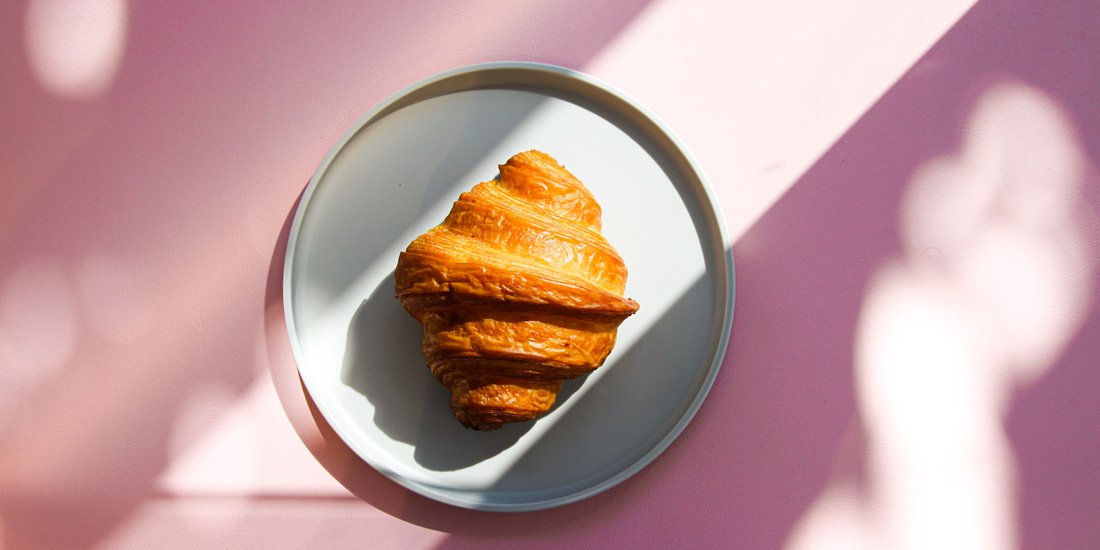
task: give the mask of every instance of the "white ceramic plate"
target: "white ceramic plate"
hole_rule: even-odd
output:
[[[587,75],[559,67],[528,63],[491,63],[448,71],[405,89],[362,118],[329,153],[306,188],[295,215],[285,262],[284,297],[289,334],[302,379],[321,413],[350,448],[377,470],[413,491],[456,506],[495,511],[535,510],[575,502],[617,485],[649,464],[678,436],[701,405],[719,369],[729,337],[733,313],[734,266],[722,219],[703,173],[673,134],[636,102]],[[630,268],[626,294],[641,303],[641,310],[622,324],[616,348],[603,367],[587,377],[567,383],[554,409],[541,419],[489,433],[463,429],[449,410],[449,393],[430,376],[420,352],[421,329],[394,297],[392,273],[399,253],[418,235],[441,221],[460,192],[497,175],[497,167],[515,153],[536,148],[554,156],[587,185],[603,207],[603,232]]]

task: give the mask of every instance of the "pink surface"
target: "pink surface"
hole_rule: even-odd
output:
[[[762,548],[880,547],[1087,548],[1100,546],[1100,409],[1095,398],[1100,388],[1100,113],[1100,5],[1044,6],[1020,0],[954,1],[931,8],[904,2],[711,3],[630,1],[597,8],[586,2],[476,3],[386,2],[168,4],[120,0],[34,0],[7,4],[0,19],[0,435],[0,533],[5,547],[391,547],[424,548],[664,546]],[[692,425],[655,463],[627,483],[585,502],[544,512],[502,515],[456,509],[407,492],[361,463],[312,410],[297,378],[282,316],[281,261],[294,202],[328,148],[363,112],[407,84],[446,68],[491,60],[534,60],[582,69],[630,93],[660,115],[691,147],[713,182],[735,241],[738,293],[731,347],[713,391]]]

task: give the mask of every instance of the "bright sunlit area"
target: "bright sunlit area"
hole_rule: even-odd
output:
[[[861,479],[834,478],[800,522],[790,546],[813,549],[826,541],[839,547],[954,548],[1012,548],[1021,545],[1016,525],[1020,473],[1004,425],[1015,394],[1043,376],[1056,362],[1095,306],[1093,293],[1100,220],[1082,192],[1097,172],[1081,146],[1079,129],[1053,99],[1027,84],[1010,80],[990,83],[981,90],[970,109],[961,146],[951,153],[925,161],[910,178],[900,207],[901,254],[881,262],[867,288],[861,308],[855,342],[855,373],[859,422],[866,433],[866,470]]]
[[[39,84],[48,92],[70,99],[94,99],[108,90],[121,66],[127,39],[129,19],[129,0],[33,0],[27,3],[24,29],[25,49],[29,65]]]

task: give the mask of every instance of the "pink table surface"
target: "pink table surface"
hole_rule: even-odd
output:
[[[118,0],[16,0],[0,10],[0,536],[5,548],[644,547],[821,548],[1100,548],[1100,123],[1100,3],[1019,0],[719,2],[629,0],[601,6],[577,0],[545,2],[153,2]],[[444,69],[496,59],[548,62],[585,71],[635,96],[677,132],[707,171],[724,210],[737,262],[737,308],[730,348],[712,392],[691,426],[657,461],[626,483],[581,503],[542,512],[497,514],[452,508],[405,491],[358,460],[311,409],[297,377],[282,315],[281,262],[294,203],[328,148],[360,115],[400,88]]]

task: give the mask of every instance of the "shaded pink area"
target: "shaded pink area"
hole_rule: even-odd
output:
[[[980,1],[736,243],[738,298],[731,348],[711,396],[685,434],[655,463],[625,484],[582,503],[544,512],[504,515],[455,509],[405,491],[365,465],[327,427],[303,394],[289,351],[282,316],[280,272],[289,216],[299,193],[327,148],[357,117],[397,88],[442,69],[480,61],[518,58],[584,68],[649,6],[640,0],[597,9],[584,2],[551,2],[507,9],[428,2],[299,4],[131,3],[129,35],[118,79],[103,98],[76,102],[40,90],[24,60],[23,2],[0,16],[0,121],[0,294],[19,280],[28,311],[46,312],[35,345],[0,348],[5,388],[0,395],[0,535],[10,547],[90,547],[130,528],[180,545],[258,542],[296,547],[325,540],[355,546],[370,542],[447,548],[605,546],[781,547],[832,478],[865,479],[868,448],[853,381],[855,331],[869,278],[884,259],[899,253],[898,206],[914,171],[929,159],[958,150],[976,95],[993,79],[1019,80],[1048,95],[1066,111],[1093,166],[1100,165],[1100,118],[1095,60],[1100,58],[1100,6],[1041,7],[1022,0]],[[1100,533],[1093,516],[1100,507],[1100,413],[1094,397],[1100,388],[1095,358],[1100,356],[1100,283],[1093,277],[1090,313],[1045,376],[1013,395],[1004,426],[1018,465],[1018,530],[1023,548],[1097,547]],[[240,495],[251,522],[211,535],[187,513],[220,514],[220,505],[188,500],[178,513],[157,486],[180,442],[178,423],[195,399],[235,399],[269,374],[292,426],[321,466],[359,500],[306,495]],[[1093,212],[1100,210],[1096,174],[1083,187]],[[190,428],[199,433],[217,421],[216,411]],[[721,175],[722,157],[699,159]],[[328,510],[336,520],[310,516],[306,510]]]

